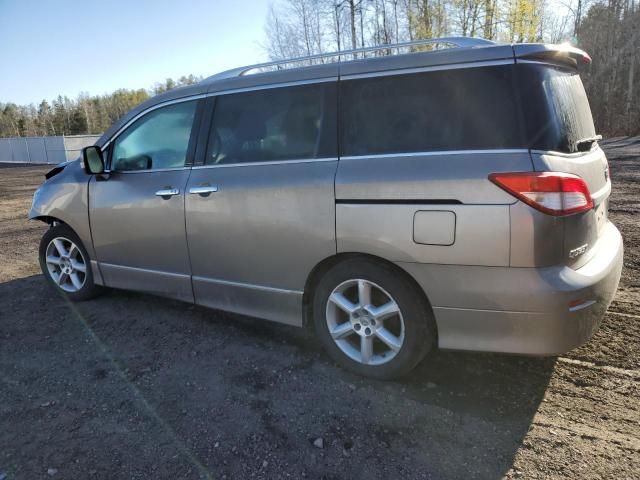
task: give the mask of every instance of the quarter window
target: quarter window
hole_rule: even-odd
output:
[[[150,170],[183,167],[186,162],[188,148],[196,109],[197,101],[188,101],[156,109],[147,114],[135,122],[116,139],[113,148],[111,169],[119,171]]]
[[[265,89],[243,93],[223,95],[217,97],[209,139],[208,151],[205,163],[210,165],[321,158],[337,156],[335,96],[335,83]]]
[[[525,115],[529,144],[531,148],[572,153],[579,151],[579,140],[593,139],[596,134],[588,100],[578,72],[546,65],[528,64],[518,64],[518,70],[520,95]]]
[[[523,148],[523,143],[520,138],[517,106],[513,94],[511,65],[457,69],[341,81],[341,141],[342,155],[349,156],[448,150]]]

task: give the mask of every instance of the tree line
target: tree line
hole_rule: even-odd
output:
[[[189,85],[197,82],[202,79],[193,75],[180,77],[176,80],[169,78],[162,82],[157,83],[150,89],[119,89],[110,94],[96,95],[80,94],[75,100],[65,96],[59,96],[50,103],[43,99],[38,105],[17,105],[13,103],[0,103],[0,137],[29,136],[44,136],[90,134],[98,134],[103,132],[113,123],[135,106],[154,95],[182,86]]]
[[[365,47],[454,35],[473,36],[504,42],[539,42],[560,43],[566,41],[586,50],[593,59],[593,63],[581,72],[590,101],[597,131],[607,136],[640,134],[640,92],[637,86],[636,71],[640,66],[640,0],[278,0],[269,10],[265,25],[266,40],[263,48],[271,59],[276,60]],[[17,105],[13,103],[0,103],[0,137],[14,136],[69,135],[102,132],[134,106],[153,95],[176,87],[196,83],[200,78],[190,75],[155,84],[151,89],[120,89],[110,94],[94,96],[80,94],[76,99],[60,96],[50,103],[44,100],[38,105]],[[359,56],[390,54],[392,50],[383,50]]]
[[[315,54],[454,35],[473,36],[504,42],[536,42],[559,43],[567,41],[587,51],[593,59],[593,63],[581,71],[598,132],[608,136],[640,134],[640,92],[636,85],[636,70],[640,61],[640,0],[281,0],[270,7],[266,23],[266,42],[264,46],[271,59],[278,60]],[[390,54],[389,49],[356,56]]]

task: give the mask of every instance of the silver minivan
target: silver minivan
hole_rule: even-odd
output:
[[[34,196],[30,217],[52,225],[40,241],[40,262],[46,278],[70,300],[89,300],[102,286],[143,291],[214,308],[298,326],[312,324],[328,353],[340,364],[360,374],[385,379],[407,373],[433,348],[552,356],[579,346],[592,337],[615,293],[621,272],[623,249],[620,233],[606,216],[611,185],[606,157],[600,147],[578,68],[591,62],[587,54],[572,47],[535,44],[500,44],[471,38],[447,38],[400,45],[410,52],[387,56],[388,46],[240,68],[213,76],[195,85],[170,91],[144,102],[111,127],[80,159],[54,167]]]

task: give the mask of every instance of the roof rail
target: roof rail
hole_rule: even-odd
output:
[[[216,74],[208,79],[221,79],[242,76],[253,70],[262,69],[270,67],[286,68],[287,65],[333,57],[337,57],[339,63],[342,56],[355,55],[375,51],[442,44],[453,46],[455,48],[472,48],[492,45],[496,42],[480,38],[454,36],[452,37],[447,37],[427,39],[374,46],[348,50],[317,54],[274,61],[246,66],[233,69]]]

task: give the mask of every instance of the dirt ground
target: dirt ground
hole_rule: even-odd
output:
[[[640,228],[640,140],[619,139],[606,143],[614,185],[610,216],[625,236],[625,265],[619,291],[599,331],[590,343],[560,358],[526,358],[502,355],[439,352],[428,357],[407,380],[378,383],[355,376],[336,367],[304,331],[141,294],[113,290],[94,301],[71,305],[46,286],[37,266],[36,250],[45,225],[25,220],[33,192],[47,167],[0,168],[0,479],[169,478],[407,478],[638,478],[640,474]]]

